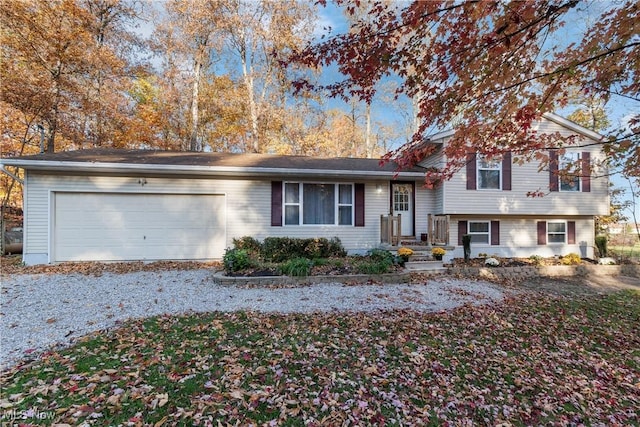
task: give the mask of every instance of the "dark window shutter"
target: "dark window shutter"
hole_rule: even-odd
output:
[[[546,245],[547,241],[547,232],[546,221],[538,221],[537,224],[537,241],[538,245]]]
[[[498,221],[491,221],[491,245],[500,245],[500,222]]]
[[[282,181],[271,181],[271,226],[282,226],[282,209],[283,201],[282,196],[283,188]]]
[[[354,184],[355,208],[355,227],[365,227],[365,185],[361,183]]]
[[[512,188],[512,180],[511,176],[512,174],[512,159],[511,152],[507,152],[503,154],[502,167],[502,190],[510,191]]]
[[[462,220],[458,221],[458,245],[461,246],[463,245],[462,236],[467,234],[468,228],[467,221],[463,221]]]
[[[476,178],[477,168],[476,164],[477,156],[475,153],[468,153],[466,159],[467,163],[466,164],[466,178],[467,190],[477,190]]]
[[[559,191],[558,163],[558,155],[557,151],[553,150],[549,152],[549,190],[553,192],[553,191]]]
[[[582,163],[581,167],[582,177],[582,192],[590,192],[591,177],[590,154],[589,152],[582,152]]]
[[[567,224],[567,243],[570,244],[575,244],[576,242],[576,225],[575,221],[568,221]]]

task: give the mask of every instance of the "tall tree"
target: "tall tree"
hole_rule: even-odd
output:
[[[157,25],[155,38],[157,50],[162,51],[164,62],[163,67],[165,78],[182,80],[185,76],[189,76],[186,81],[171,81],[172,85],[183,85],[182,90],[189,94],[186,98],[189,107],[183,110],[189,112],[187,116],[182,118],[189,124],[188,135],[185,148],[192,151],[203,151],[203,144],[199,134],[201,127],[200,119],[201,113],[200,103],[202,82],[214,58],[218,56],[221,48],[220,33],[222,25],[222,12],[225,5],[225,0],[202,0],[196,1],[172,0],[164,4],[164,9],[160,15],[161,19]]]
[[[82,146],[87,136],[97,134],[96,126],[104,121],[88,121],[82,119],[88,117],[99,117],[106,111],[118,111],[126,104],[125,93],[117,91],[116,81],[128,75],[125,69],[127,62],[107,44],[117,18],[99,24],[101,13],[93,14],[87,5],[96,5],[97,1],[80,2],[76,0],[62,0],[53,2],[44,0],[5,2],[0,9],[0,43],[2,47],[2,58],[0,62],[0,77],[3,83],[2,101],[24,114],[36,115],[39,123],[46,127],[47,135],[46,150],[52,152],[59,146],[70,144]],[[99,95],[93,90],[88,90],[96,81],[102,81],[101,86],[110,88],[109,95],[103,90]],[[112,11],[124,6],[118,1],[107,2]],[[107,99],[111,100],[108,108],[99,108]],[[110,85],[103,84],[108,78]]]
[[[449,128],[455,120],[455,133],[445,150],[447,163],[441,170],[431,173],[428,179],[448,178],[464,165],[469,145],[491,156],[509,150],[519,152],[522,159],[534,155],[543,160],[542,150],[552,144],[569,144],[576,141],[558,135],[537,133],[531,125],[545,113],[567,105],[569,87],[577,87],[584,92],[596,92],[605,100],[619,96],[638,101],[640,97],[640,5],[632,0],[602,5],[596,3],[586,4],[578,0],[472,1],[455,2],[443,0],[398,3],[379,0],[374,2],[367,17],[362,19],[355,18],[348,31],[310,46],[290,58],[293,63],[316,67],[336,64],[344,79],[322,87],[334,96],[348,97],[355,95],[366,101],[373,98],[378,81],[390,74],[401,80],[400,93],[418,100],[419,129],[413,137],[414,144],[394,154],[402,164],[411,164],[433,148],[422,141],[429,132]],[[618,161],[629,175],[640,176],[639,114],[635,113],[628,131],[603,142],[618,149]],[[559,36],[559,32],[568,16],[576,16],[586,11],[598,15],[573,42]],[[358,0],[336,0],[351,15],[357,11]],[[301,79],[295,84],[298,89],[318,87]]]
[[[286,98],[283,94],[288,90],[289,80],[280,66],[278,57],[301,47],[307,40],[310,33],[313,8],[305,1],[284,2],[277,0],[230,0],[227,4],[226,34],[225,38],[228,51],[232,53],[239,64],[250,120],[251,130],[249,151],[260,152],[267,150],[269,137],[265,120],[269,115],[270,105],[282,110],[285,106]]]
[[[85,115],[85,130],[84,141],[91,146],[113,145],[120,146],[125,142],[113,139],[118,130],[130,117],[131,113],[126,102],[126,93],[133,77],[138,75],[145,70],[140,61],[144,44],[140,37],[133,30],[141,20],[142,3],[138,0],[81,0],[81,6],[88,11],[92,18],[88,30],[94,36],[96,57],[100,58],[100,66],[89,68],[85,88],[85,104],[82,110]]]

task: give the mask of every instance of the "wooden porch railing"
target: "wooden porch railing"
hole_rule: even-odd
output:
[[[395,246],[399,244],[401,235],[401,216],[399,213],[397,216],[391,215],[380,215],[380,229],[381,243],[389,244]]]
[[[428,214],[429,240],[431,245],[449,245],[449,225],[450,219],[449,215],[436,215]]]

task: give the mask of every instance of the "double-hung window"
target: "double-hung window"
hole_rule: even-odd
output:
[[[490,244],[490,221],[468,221],[468,234],[471,235],[471,243]]]
[[[477,189],[501,189],[502,160],[494,158],[490,159],[480,154],[479,153],[477,160],[477,175],[478,179],[477,184]]]
[[[548,221],[547,224],[547,242],[551,244],[554,243],[566,243],[567,227],[567,223],[564,221]]]
[[[354,197],[352,184],[316,183],[285,183],[284,202],[285,225],[353,225]]]
[[[565,153],[559,158],[560,180],[560,191],[580,191],[581,178],[579,174],[575,172],[580,169],[580,157],[579,153]]]

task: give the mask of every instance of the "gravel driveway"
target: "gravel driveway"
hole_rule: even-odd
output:
[[[0,302],[0,371],[27,357],[32,357],[52,345],[67,345],[87,333],[114,327],[125,319],[151,316],[166,313],[249,310],[265,312],[370,311],[396,309],[410,309],[426,312],[446,310],[468,303],[483,304],[502,299],[504,294],[497,286],[486,282],[438,277],[421,284],[349,285],[331,283],[289,288],[248,288],[236,286],[222,286],[215,283],[211,270],[178,270],[119,274],[107,273],[99,277],[77,274],[51,274],[13,275],[3,277]]]

